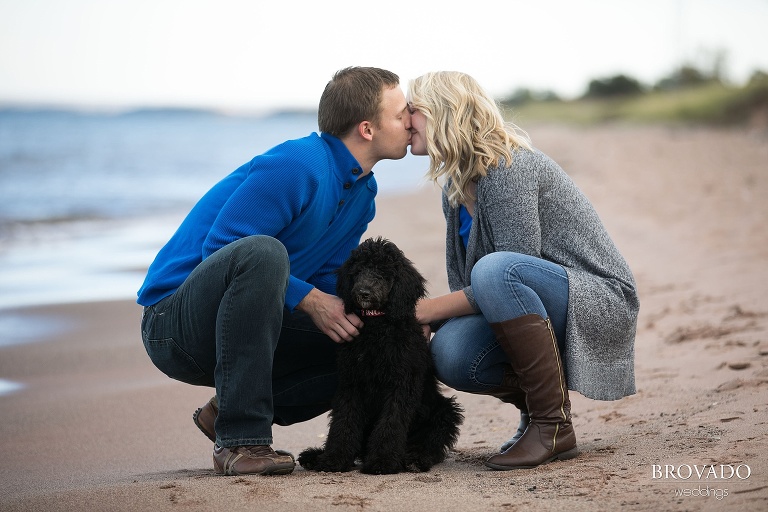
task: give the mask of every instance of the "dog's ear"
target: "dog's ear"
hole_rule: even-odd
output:
[[[351,289],[353,285],[352,274],[353,276],[352,268],[354,264],[355,253],[353,252],[349,259],[339,268],[335,272],[337,277],[336,288],[336,295],[344,301],[345,307],[351,296]],[[345,311],[348,313],[351,311]]]
[[[414,315],[415,307],[418,300],[426,296],[426,281],[411,262],[403,254],[396,269],[396,276],[389,297],[389,315],[402,317]]]
[[[337,278],[336,285],[336,295],[344,301],[345,305],[345,311],[348,313],[353,312],[347,307],[347,303],[351,303],[352,289],[354,285],[355,276],[358,274],[361,268],[366,266],[366,262],[371,261],[375,251],[375,241],[370,238],[361,243],[353,250],[345,261],[335,272]]]

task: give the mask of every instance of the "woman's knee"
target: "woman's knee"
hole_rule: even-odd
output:
[[[559,296],[564,288],[566,295],[568,283],[564,269],[558,265],[536,257],[510,252],[497,252],[485,256],[476,263],[472,271],[472,289],[476,302],[489,322],[497,322],[531,313],[547,317],[547,305],[559,305]]]
[[[434,363],[435,371],[437,377],[441,382],[450,387],[457,390],[461,390],[465,387],[467,379],[469,364],[462,358],[458,357],[458,353],[446,346],[448,343],[441,343],[433,337],[430,347]]]
[[[485,255],[474,264],[471,274],[471,280],[473,287],[473,291],[476,294],[475,288],[482,290],[485,289],[492,289],[501,279],[507,272],[510,266],[510,262],[509,253],[497,252]]]
[[[473,380],[473,372],[477,369],[478,363],[488,344],[493,342],[492,332],[488,335],[489,328],[485,327],[481,315],[475,317],[462,317],[453,319],[439,330],[432,339],[430,346],[437,376],[440,381],[456,390],[467,391],[473,391],[476,384]],[[474,343],[466,343],[471,339]]]

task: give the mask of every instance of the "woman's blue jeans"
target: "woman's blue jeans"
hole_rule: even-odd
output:
[[[272,444],[272,424],[288,425],[313,418],[329,410],[337,381],[335,343],[319,331],[306,314],[288,312],[284,306],[290,267],[287,253],[280,241],[268,236],[251,236],[236,241],[222,248],[200,263],[175,293],[145,309],[142,324],[142,337],[149,357],[158,368],[171,378],[190,384],[215,387],[220,410],[215,425],[218,444],[225,447]]]
[[[543,259],[512,252],[496,252],[484,256],[473,267],[471,277],[472,292],[482,314],[478,314],[451,318],[439,328],[433,337],[430,345],[438,377],[445,384],[457,390],[481,394],[499,386],[502,382],[505,366],[509,364],[508,358],[497,342],[490,324],[500,322],[529,314],[537,314],[545,318],[549,317],[562,354],[565,336],[569,293],[567,275],[563,267]]]

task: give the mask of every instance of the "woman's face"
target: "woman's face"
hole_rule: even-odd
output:
[[[411,153],[414,155],[427,155],[426,136],[426,126],[427,120],[425,115],[418,110],[414,109],[409,102],[408,107],[411,114]]]

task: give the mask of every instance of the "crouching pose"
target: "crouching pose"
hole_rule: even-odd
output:
[[[485,465],[500,470],[534,467],[556,459],[569,459],[577,456],[577,442],[571,419],[569,388],[593,399],[614,400],[634,393],[634,341],[639,303],[632,273],[606,231],[593,206],[555,161],[533,147],[525,134],[504,120],[494,100],[468,75],[456,72],[437,72],[424,75],[410,82],[407,97],[411,114],[411,153],[430,156],[429,178],[443,182],[443,209],[447,225],[446,254],[450,294],[420,301],[416,312],[420,322],[437,329],[430,344],[439,380],[458,390],[495,396],[521,410],[521,421],[516,434]]]
[[[336,270],[358,244],[374,215],[377,184],[372,169],[379,160],[404,158],[410,138],[410,117],[397,74],[379,68],[353,67],[338,71],[324,89],[318,108],[318,133],[283,143],[245,163],[213,186],[196,204],[150,266],[137,300],[144,308],[141,330],[144,345],[152,362],[169,377],[190,384],[215,388],[215,396],[193,414],[194,422],[213,443],[213,471],[225,475],[276,475],[292,473],[296,463],[291,455],[272,448],[272,424],[291,425],[326,413],[336,386],[335,345],[353,340],[364,323],[355,313],[345,313],[342,300],[335,296]]]

